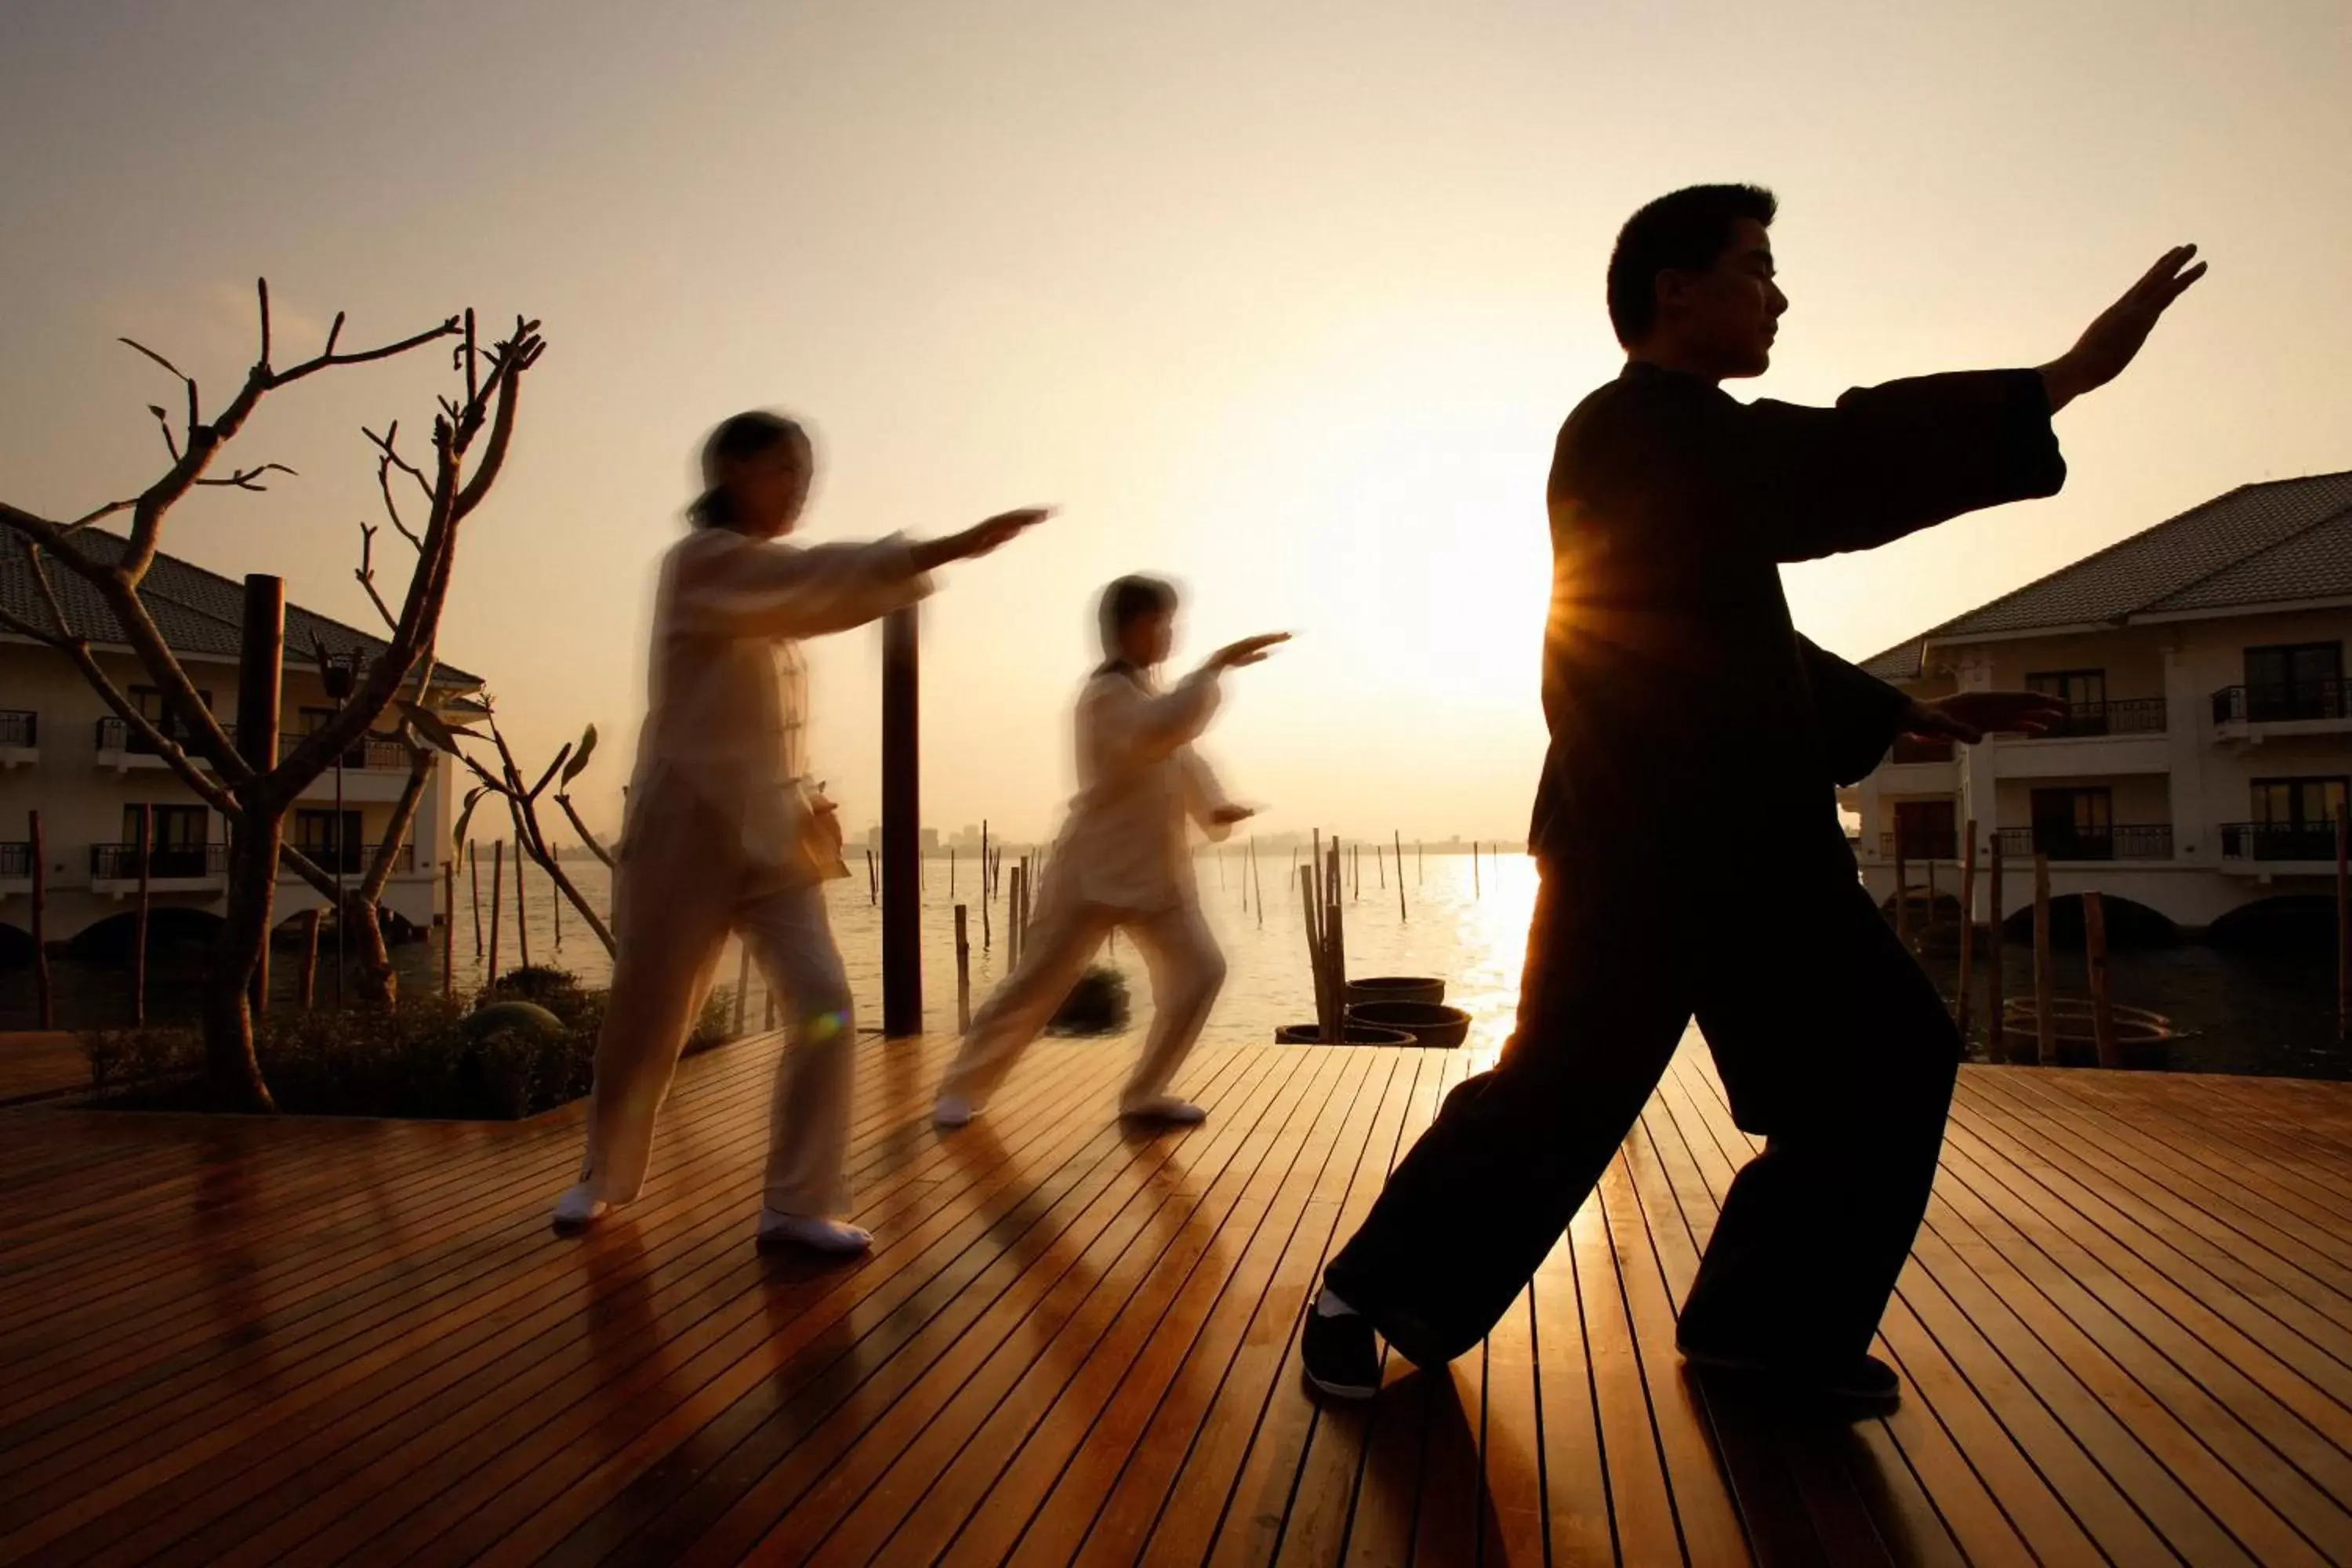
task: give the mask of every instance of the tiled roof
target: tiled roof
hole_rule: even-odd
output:
[[[236,659],[239,656],[243,585],[160,552],[141,584],[140,596],[171,647],[177,652]],[[287,663],[314,668],[313,642],[335,656],[355,652],[370,659],[387,650],[383,640],[289,603],[285,610]],[[95,589],[75,573],[52,563],[47,573],[75,631],[99,644],[125,642],[125,635]],[[37,626],[51,620],[19,540],[0,537],[0,606]],[[92,529],[77,535],[77,542],[93,556],[115,559],[129,542],[123,537]],[[481,679],[444,662],[436,664],[436,685],[478,686]]]
[[[2137,616],[2180,610],[2230,608],[2293,600],[2352,596],[2352,470],[2241,486],[1865,660],[1863,668],[1885,679],[1908,679],[1921,672],[1925,644],[2095,623],[2120,624]]]

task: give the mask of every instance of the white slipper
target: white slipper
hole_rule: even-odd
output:
[[[859,1226],[818,1216],[788,1215],[763,1206],[760,1218],[757,1240],[761,1246],[796,1245],[828,1253],[846,1255],[868,1251],[874,1239],[870,1232]]]
[[[559,1232],[574,1232],[585,1229],[607,1214],[611,1206],[608,1202],[596,1196],[590,1184],[580,1183],[568,1189],[560,1197],[552,1214],[552,1225]]]
[[[942,1095],[934,1102],[933,1120],[936,1126],[945,1129],[960,1128],[969,1123],[977,1113],[977,1107],[960,1096]]]

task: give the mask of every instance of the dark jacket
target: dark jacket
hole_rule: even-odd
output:
[[[1530,847],[1543,860],[1659,872],[1739,857],[1815,865],[1828,846],[1850,879],[1853,867],[1836,823],[1832,785],[1866,774],[1892,742],[1906,701],[1899,692],[1805,640],[1791,626],[1778,563],[1878,545],[1972,510],[2056,492],[2065,477],[2042,381],[2032,370],[1965,373],[1905,380],[1848,393],[1832,410],[1733,398],[1706,381],[1637,362],[1578,405],[1559,432],[1548,492],[1556,576],[1545,650],[1544,699],[1551,742],[1534,811]]]

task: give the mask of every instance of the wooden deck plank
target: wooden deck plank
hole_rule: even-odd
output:
[[[1213,1045],[1194,1064],[1211,1123],[1160,1140],[1120,1135],[1110,1113],[1126,1046],[1044,1042],[974,1136],[941,1139],[924,1115],[947,1040],[878,1046],[862,1058],[851,1145],[858,1212],[878,1233],[869,1259],[825,1269],[759,1258],[748,1245],[775,1042],[750,1041],[684,1065],[646,1197],[582,1241],[551,1238],[544,1206],[577,1159],[578,1108],[498,1127],[148,1116],[31,1105],[0,1117],[0,1561],[733,1562],[1118,1561],[1514,1563],[2352,1562],[2352,1087],[2068,1070],[1967,1068],[1928,1221],[1882,1330],[1908,1394],[1886,1421],[1814,1429],[1685,1375],[1672,1351],[1673,1319],[1733,1172],[1751,1152],[1701,1051],[1685,1049],[1597,1193],[1486,1344],[1440,1376],[1402,1373],[1368,1411],[1320,1410],[1298,1390],[1294,1328],[1324,1261],[1475,1054]]]

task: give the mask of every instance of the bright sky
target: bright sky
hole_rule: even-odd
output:
[[[925,620],[925,820],[1043,833],[1068,781],[1066,707],[1090,657],[1093,592],[1121,570],[1174,574],[1192,595],[1179,657],[1259,628],[1294,628],[1297,643],[1239,678],[1206,750],[1271,826],[1426,837],[1518,835],[1542,746],[1536,658],[1548,567],[1540,489],[1558,421],[1618,363],[1599,287],[1613,230],[1641,200],[1698,179],[1759,180],[1782,195],[1774,242],[1793,308],[1763,394],[1809,401],[1898,374],[2046,360],[2168,243],[2200,241],[2214,265],[2128,379],[2061,417],[2073,476],[2063,497],[1788,575],[1800,625],[1857,658],[2241,481],[2352,466],[2352,8],[2340,0],[1927,5],[1355,1],[1148,5],[1124,0],[488,5],[10,0],[1,14],[0,496],[59,515],[139,488],[163,457],[145,404],[173,401],[168,380],[111,340],[127,332],[181,360],[223,402],[252,354],[251,279],[270,276],[282,344],[313,343],[339,308],[352,342],[405,334],[462,307],[544,317],[548,337],[508,477],[467,531],[442,648],[488,679],[528,758],[595,721],[615,746],[591,773],[611,819],[640,710],[650,563],[675,535],[700,436],[739,406],[783,407],[813,424],[824,465],[809,538],[939,531],[1032,500],[1065,509],[1046,534],[948,575]],[[301,469],[268,496],[208,495],[176,514],[165,547],[226,574],[277,569],[299,603],[371,625],[350,569],[374,497],[362,422],[425,429],[437,373],[425,355],[280,393],[236,450]],[[815,648],[818,752],[854,830],[878,815],[878,631]]]

